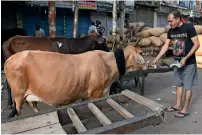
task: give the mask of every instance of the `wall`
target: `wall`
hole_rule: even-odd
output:
[[[153,12],[151,8],[145,8],[141,7],[141,8],[136,9],[136,12],[135,21],[140,22],[145,22],[146,26],[151,27],[155,26],[154,25],[154,10]]]

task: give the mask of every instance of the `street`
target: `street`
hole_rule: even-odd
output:
[[[143,128],[137,131],[133,132],[135,134],[183,134],[197,134],[202,133],[202,129],[200,125],[202,124],[202,82],[202,70],[200,69],[198,70],[199,74],[199,84],[198,88],[194,88],[193,91],[192,99],[189,112],[190,116],[181,119],[179,118],[175,118],[174,116],[175,112],[166,112],[165,119],[165,121],[159,125],[155,126],[151,126]],[[145,92],[145,97],[146,97],[152,100],[161,104],[165,104],[167,106],[174,105],[175,103],[175,87],[173,87],[172,82],[172,72],[167,72],[169,73],[157,74],[149,74],[147,78],[146,77]]]

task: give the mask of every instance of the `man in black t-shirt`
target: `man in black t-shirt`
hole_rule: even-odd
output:
[[[198,82],[198,77],[195,53],[200,46],[198,38],[195,29],[193,26],[194,25],[182,23],[181,19],[181,15],[180,12],[176,11],[172,11],[168,16],[168,22],[171,27],[168,32],[168,36],[166,41],[160,52],[157,57],[153,60],[152,64],[155,65],[161,57],[165,54],[169,47],[170,43],[171,43],[173,50],[173,54],[175,61],[175,62],[179,64],[179,68],[175,69],[174,72],[174,81],[176,88],[176,104],[168,109],[169,112],[176,111],[180,111],[175,114],[175,117],[182,118],[189,115],[188,110],[188,108],[191,98],[193,86],[197,84]],[[183,89],[187,90],[186,91],[185,96],[184,106],[182,106],[182,99]]]

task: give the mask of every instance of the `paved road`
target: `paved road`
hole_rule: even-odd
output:
[[[176,118],[174,116],[174,112],[170,113],[171,112],[166,112],[166,116],[165,121],[161,124],[157,126],[152,126],[146,127],[132,133],[141,134],[180,134],[198,134],[202,133],[202,127],[201,129],[202,121],[202,71],[200,68],[199,73],[199,84],[198,88],[194,88],[193,90],[193,94],[191,103],[190,108],[190,113],[191,115],[187,117],[182,119]],[[156,74],[150,74],[146,79],[145,89],[146,93],[146,97],[152,100],[168,106],[173,105],[175,102],[175,87],[172,86],[173,79],[172,72],[168,72],[170,73]]]

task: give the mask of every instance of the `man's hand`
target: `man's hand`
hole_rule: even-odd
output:
[[[151,65],[157,65],[155,64],[159,61],[155,58],[151,63]]]
[[[161,50],[156,58],[152,61],[151,65],[155,66],[159,59],[165,54],[169,47],[171,40],[169,39],[167,39],[164,45],[161,49]]]
[[[157,68],[156,63],[159,61],[155,58],[149,65],[149,66],[154,68],[155,70]]]
[[[187,59],[184,57],[180,62],[181,67],[183,67],[185,64]]]

